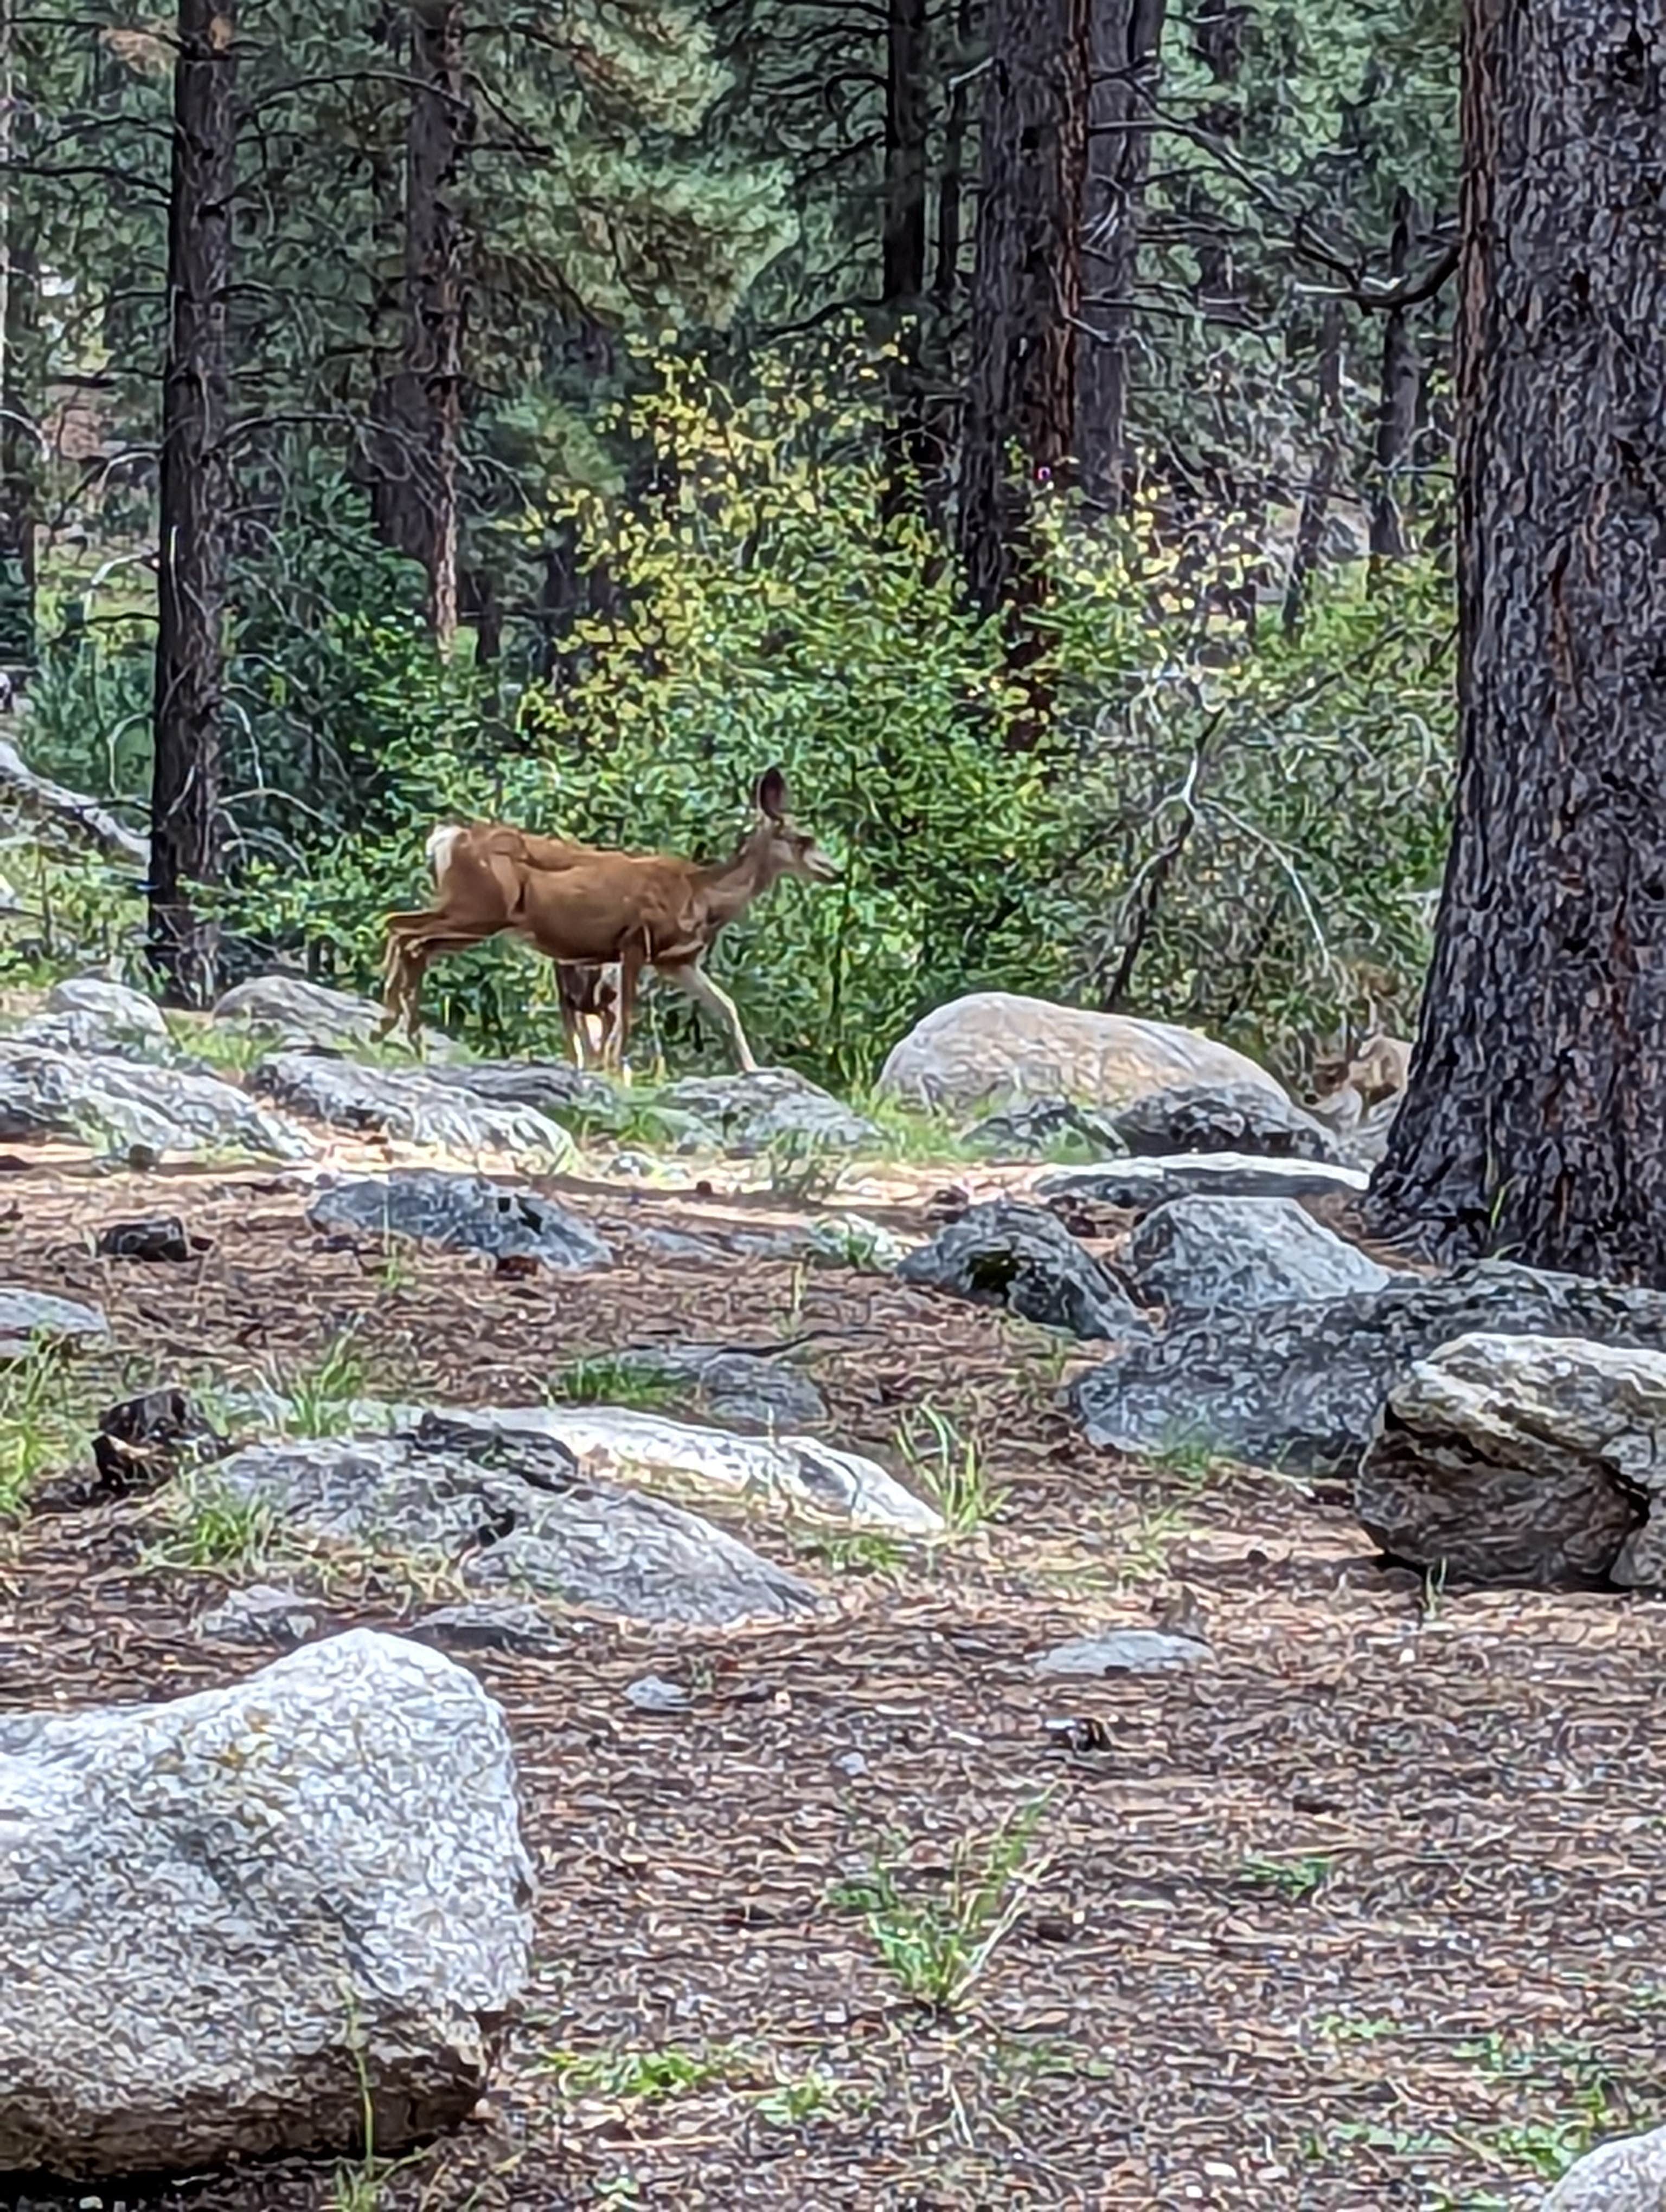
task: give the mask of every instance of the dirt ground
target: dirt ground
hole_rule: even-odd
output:
[[[1666,1751],[1657,1723],[1666,1604],[1604,1595],[1438,1593],[1377,1564],[1341,1499],[1249,1471],[1131,1466],[1089,1449],[1055,1403],[1065,1364],[1040,1333],[848,1268],[785,1260],[666,1261],[640,1231],[792,1212],[782,1202],[549,1183],[614,1238],[620,1264],[596,1276],[505,1279],[454,1260],[335,1250],[306,1225],[304,1177],[93,1176],[40,1160],[0,1186],[4,1280],[102,1304],[121,1351],[88,1374],[88,1389],[293,1370],[353,1317],[374,1389],[481,1403],[539,1396],[551,1370],[577,1355],[676,1337],[792,1348],[832,1406],[831,1435],[909,1474],[897,1425],[929,1401],[1005,1492],[993,1520],[931,1547],[748,1521],[719,1498],[702,1509],[813,1578],[836,1601],[824,1620],[746,1632],[676,1632],[575,1617],[558,1661],[465,1658],[509,1716],[539,1891],[537,1981],[485,2106],[459,2136],[385,2170],[273,2168],[154,2191],[71,2191],[63,2203],[236,2212],[540,2212],[559,2207],[1233,2207],[1322,2212],[1523,2206],[1591,2139],[1660,2119],[1666,1952]],[[0,1701],[8,1710],[162,1698],[254,1670],[264,1655],[201,1641],[192,1626],[225,1584],[143,1563],[150,1502],[28,1522],[0,1547]],[[914,2002],[884,1949],[886,1930],[939,1927],[1015,1818],[1034,1823],[1009,1872],[1010,1919],[947,2014]],[[1033,1656],[1067,1636],[1137,1624],[1183,1589],[1205,1615],[1217,1663],[1187,1674],[1090,1680],[1037,1676]],[[213,1248],[172,1268],[93,1257],[96,1224],[173,1210]],[[902,1178],[851,1202],[900,1221],[952,1171]],[[373,1586],[334,1607],[333,1625],[396,1622],[411,1595]],[[650,1673],[690,1692],[683,1711],[641,1712],[623,1692]],[[888,1919],[863,1911],[878,1880],[895,1889]]]

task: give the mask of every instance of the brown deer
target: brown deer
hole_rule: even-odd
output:
[[[785,875],[830,882],[841,872],[829,856],[787,817],[785,773],[777,766],[761,777],[754,793],[757,823],[729,860],[707,866],[666,855],[602,851],[492,824],[437,830],[429,840],[438,891],[434,909],[389,917],[383,1035],[403,1016],[413,1041],[418,1032],[420,978],[431,958],[509,931],[562,967],[595,969],[618,963],[619,985],[603,1055],[622,1065],[643,967],[694,999],[727,1031],[743,1073],[757,1066],[734,1004],[703,970],[702,963],[719,932]]]
[[[459,841],[471,840],[476,892],[484,894],[489,882],[500,895],[508,928],[514,915],[518,866],[559,871],[581,860],[599,858],[605,849],[496,825],[477,825],[467,830],[448,824],[430,833],[426,853],[438,887],[443,869],[450,864]],[[556,969],[558,1005],[569,1055],[578,1067],[585,1065],[588,1022],[597,1021],[600,1033],[594,1057],[605,1060],[618,993],[601,967],[562,963]],[[397,988],[399,1003],[409,1004],[411,1039],[416,1036],[421,983],[429,960],[440,953],[480,939],[471,937],[453,945],[426,939],[433,912],[426,909],[391,915],[384,967],[384,1000]],[[397,1014],[389,1011],[375,1034],[385,1036],[394,1024]]]

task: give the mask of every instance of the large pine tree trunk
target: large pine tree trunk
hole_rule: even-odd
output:
[[[990,62],[983,98],[982,174],[970,343],[971,365],[963,441],[958,514],[960,546],[973,599],[988,612],[1007,602],[1023,607],[1034,588],[1024,538],[1034,486],[1063,479],[1073,449],[1080,290],[1080,221],[1086,140],[1088,0],[992,0],[988,25]],[[1016,445],[1018,479],[1010,474],[1009,447]]]
[[[232,259],[235,149],[235,53],[232,0],[179,0],[167,268],[169,325],[162,399],[159,544],[159,623],[155,662],[149,904],[149,950],[171,1000],[200,1005],[213,994],[217,969],[217,928],[194,901],[192,885],[212,885],[219,872],[221,816],[220,732],[230,488],[225,441],[228,396],[228,307]]]
[[[1666,118],[1663,0],[1468,0],[1459,389],[1461,752],[1455,829],[1412,1079],[1370,1209],[1385,1228],[1421,1224],[1433,1249],[1452,1256],[1491,1249],[1541,1265],[1666,1284],[1666,208],[1656,185]]]
[[[1167,0],[1091,0],[1092,80],[1084,202],[1085,336],[1079,369],[1076,446],[1084,499],[1090,510],[1120,512],[1132,490],[1126,419],[1141,200],[1150,157],[1152,108]]]

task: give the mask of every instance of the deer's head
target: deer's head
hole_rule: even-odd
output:
[[[787,814],[787,787],[784,771],[774,765],[760,778],[753,797],[759,820],[749,842],[770,881],[789,874],[823,883],[838,880],[842,873],[838,866],[810,834],[800,830]]]

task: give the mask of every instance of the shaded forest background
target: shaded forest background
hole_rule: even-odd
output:
[[[9,659],[28,662],[32,762],[148,824],[157,728],[211,803],[192,868],[220,981],[280,960],[361,987],[374,975],[385,911],[423,898],[423,839],[436,817],[491,814],[611,842],[709,853],[733,840],[757,769],[784,762],[799,815],[848,866],[837,891],[790,886],[737,929],[716,963],[770,1056],[854,1087],[920,1012],[963,989],[1015,988],[1201,1025],[1297,1077],[1344,1024],[1408,1026],[1426,965],[1451,788],[1450,286],[1457,173],[1457,14],[1442,0],[822,0],[514,5],[206,6],[155,19],[99,1],[63,20],[9,3],[1,30],[5,284],[0,531]],[[489,947],[435,970],[432,1011],[502,1048],[548,1042],[552,979],[523,954]],[[159,501],[182,500],[209,542],[168,617],[216,642],[205,696],[156,682]],[[145,934],[129,898],[107,933],[116,958],[142,966]],[[691,1008],[656,1007],[666,1049],[698,1050]],[[178,274],[195,259],[198,315],[181,329]],[[105,890],[56,883],[55,897],[114,913]]]

